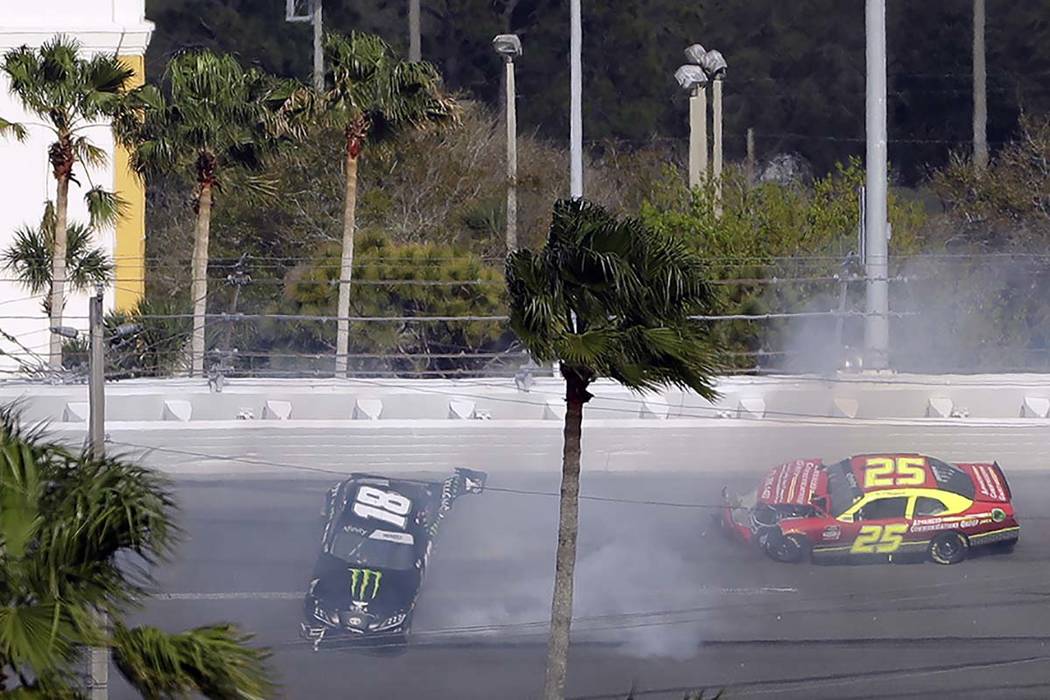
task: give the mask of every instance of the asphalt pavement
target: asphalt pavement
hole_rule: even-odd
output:
[[[907,698],[941,694],[954,698],[1047,698],[1050,685],[1050,476],[1039,470],[1046,429],[765,426],[699,429],[665,425],[655,429],[611,428],[585,433],[585,459],[574,631],[568,697],[622,699],[633,686],[637,698],[680,698],[689,689],[727,688],[727,698]],[[274,652],[274,666],[286,698],[533,698],[541,688],[556,534],[560,430],[473,427],[452,432],[419,430],[130,431],[113,435],[113,449],[157,448],[144,461],[174,473],[186,537],[176,561],[159,571],[160,593],[137,618],[172,630],[226,619],[238,623]],[[857,451],[923,450],[950,459],[998,457],[1011,481],[1024,532],[1014,554],[979,557],[951,567],[923,564],[783,566],[722,539],[709,522],[722,485],[746,490],[775,462],[801,456],[838,458]],[[471,466],[490,470],[489,491],[460,499],[439,536],[415,619],[414,642],[397,656],[342,649],[315,651],[296,637],[302,597],[319,543],[319,510],[324,491],[348,465],[387,472]],[[132,696],[115,680],[114,698]]]

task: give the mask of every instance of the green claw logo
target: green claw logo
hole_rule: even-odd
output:
[[[365,569],[350,569],[351,577],[351,595],[354,600],[362,600],[366,598],[374,599],[377,595],[382,577],[382,572]],[[368,596],[370,584],[372,593]]]

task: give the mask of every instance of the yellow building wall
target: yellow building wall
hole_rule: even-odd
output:
[[[129,168],[129,151],[118,144],[115,149],[114,170],[114,190],[128,206],[116,225],[114,254],[115,311],[131,311],[145,295],[145,210],[146,206],[145,185],[141,178]],[[132,87],[144,84],[144,57],[140,55],[126,55],[119,58],[135,72]]]

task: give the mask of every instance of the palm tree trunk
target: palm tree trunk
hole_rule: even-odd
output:
[[[205,321],[208,291],[207,276],[210,227],[210,217],[212,202],[212,184],[206,180],[200,184],[191,275],[192,273],[191,295],[193,302],[193,326],[191,346],[191,376],[204,376],[205,331]]]
[[[354,143],[352,137],[348,137],[345,166],[345,192],[343,230],[337,313],[337,335],[335,369],[335,376],[340,377],[346,376],[348,365],[349,320],[350,292],[354,251],[354,232],[356,224],[357,176],[360,145]]]
[[[69,177],[59,175],[57,179],[55,218],[53,237],[50,309],[50,327],[62,326],[67,271],[66,267],[67,245],[67,221]],[[52,369],[59,370],[62,366],[62,347],[63,337],[51,332],[49,346],[49,364]]]
[[[574,574],[578,528],[578,503],[581,460],[581,440],[583,407],[589,396],[584,381],[572,374],[566,374],[566,412],[563,434],[563,467],[559,514],[559,531],[547,661],[543,699],[548,700],[562,700],[566,682],[572,613]]]

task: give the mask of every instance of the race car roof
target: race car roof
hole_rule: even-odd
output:
[[[850,467],[860,491],[868,492],[905,487],[939,489],[973,499],[975,495],[975,479],[971,470],[967,470],[938,459],[915,453],[872,453],[850,457]]]

